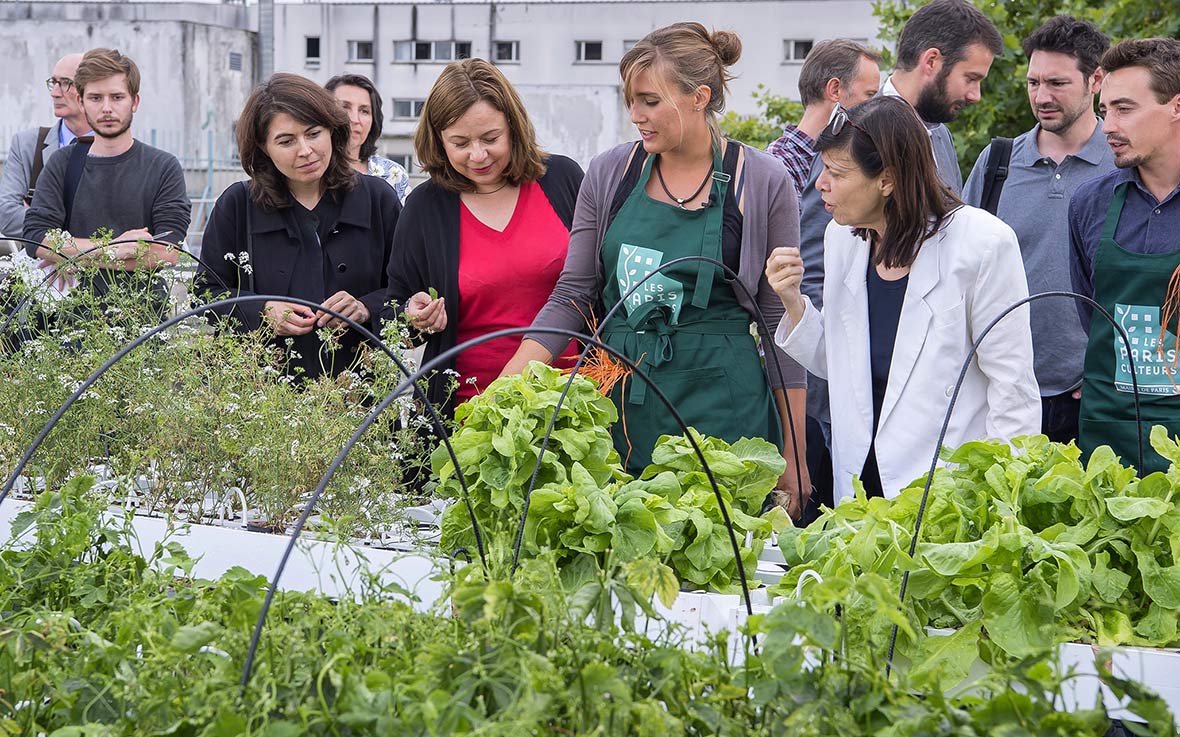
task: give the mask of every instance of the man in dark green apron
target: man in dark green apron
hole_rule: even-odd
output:
[[[1139,437],[1144,448],[1140,475],[1167,469],[1168,463],[1151,449],[1147,439],[1152,425],[1164,425],[1172,435],[1180,434],[1180,304],[1180,82],[1180,42],[1169,38],[1126,41],[1109,50],[1100,63],[1107,72],[1101,94],[1104,119],[1103,129],[1120,170],[1079,186],[1069,207],[1075,291],[1091,297],[1112,315],[1128,336],[1129,346],[1102,315],[1080,306],[1084,323],[1090,325],[1081,396],[1079,445],[1087,455],[1100,445],[1110,445],[1125,464],[1138,466]],[[1136,382],[1143,425],[1136,426],[1134,408]]]
[[[602,299],[608,310],[636,284],[643,281],[603,331],[605,342],[620,350],[651,376],[689,425],[702,433],[732,442],[742,437],[763,437],[781,449],[783,438],[773,400],[750,329],[751,316],[740,304],[719,268],[695,261],[646,277],[664,263],[687,256],[701,256],[722,262],[723,211],[730,179],[719,150],[715,149],[710,201],[715,204],[694,211],[653,199],[645,191],[656,156],[648,157],[638,181],[605,234],[601,254],[606,277]],[[683,434],[667,407],[633,375],[615,389],[611,396],[620,409],[621,420],[613,428],[616,445],[630,473],[637,474],[650,462],[652,449],[660,434]],[[734,156],[738,146],[729,146]]]

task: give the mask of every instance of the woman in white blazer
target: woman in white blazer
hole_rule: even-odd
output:
[[[1014,231],[990,213],[964,205],[939,180],[926,131],[912,108],[898,97],[877,97],[849,111],[840,110],[816,142],[825,168],[816,185],[833,217],[824,239],[824,309],[818,311],[799,290],[804,267],[797,248],[777,248],[768,259],[767,277],[787,309],[775,336],[776,344],[815,375],[828,379],[832,413],[832,450],[837,500],[853,495],[853,476],[860,477],[867,493],[891,498],[927,471],[961,366],[982,330],[1003,310],[1029,295],[1022,260]],[[1033,369],[1033,351],[1027,304],[1008,315],[989,334],[970,363],[944,442],[949,448],[983,437],[1005,439],[1039,432],[1041,403]]]

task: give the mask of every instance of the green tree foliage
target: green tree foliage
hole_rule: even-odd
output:
[[[1005,53],[995,61],[983,86],[983,98],[979,104],[968,107],[951,127],[963,172],[968,173],[983,147],[995,136],[1014,136],[1030,128],[1035,122],[1028,104],[1025,80],[1027,63],[1020,46],[1020,41],[1052,16],[1066,14],[1094,22],[1116,42],[1130,38],[1163,37],[1180,38],[1180,17],[1175,2],[1155,0],[975,0],[975,4],[994,22],[1004,37]],[[904,24],[915,11],[930,0],[878,0],[874,5],[874,13],[880,20],[880,38],[893,45]],[[891,55],[886,52],[886,61],[891,65]]]
[[[742,116],[730,111],[720,121],[721,130],[726,137],[745,143],[761,150],[765,149],[767,145],[781,136],[783,127],[787,122],[796,123],[802,115],[803,109],[801,104],[784,96],[776,95],[760,83],[752,95],[757,102],[759,114],[749,116]]]

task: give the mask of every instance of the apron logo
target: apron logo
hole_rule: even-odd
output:
[[[1114,317],[1126,332],[1131,346],[1131,356],[1135,365],[1135,377],[1141,394],[1180,395],[1180,373],[1177,369],[1177,338],[1160,325],[1160,309],[1156,307],[1116,304]],[[1126,347],[1116,333],[1114,340],[1116,363],[1114,382],[1117,391],[1129,393],[1134,391]]]
[[[683,284],[660,273],[647,278],[661,265],[664,254],[660,251],[622,243],[616,267],[616,276],[621,296],[625,294],[639,282],[644,282],[624,303],[628,316],[643,305],[654,302],[665,305],[671,308],[670,324],[677,324],[683,300]]]

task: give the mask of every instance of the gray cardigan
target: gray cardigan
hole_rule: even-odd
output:
[[[785,169],[774,157],[743,144],[744,154],[742,206],[743,220],[739,273],[739,280],[754,294],[768,324],[757,326],[763,348],[777,351],[787,388],[797,388],[806,386],[806,373],[797,363],[774,345],[773,333],[784,312],[783,305],[765,279],[764,268],[770,251],[777,246],[798,246],[800,240],[797,195]],[[535,327],[587,330],[584,315],[590,315],[590,308],[601,300],[604,281],[601,260],[602,241],[609,224],[611,203],[628,164],[635,143],[625,143],[596,156],[590,163],[579,192],[565,265],[551,296],[534,321]],[[554,334],[528,334],[527,338],[539,342],[555,356],[562,351],[567,340]],[[734,287],[738,302],[755,318],[755,307],[740,288]],[[782,388],[772,360],[767,359],[767,371],[771,388]]]

